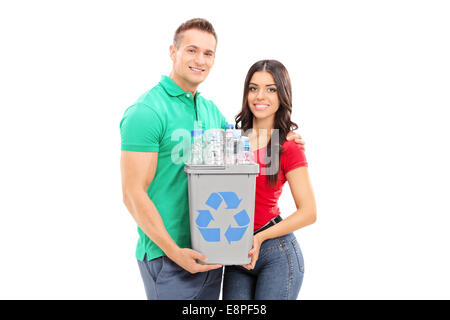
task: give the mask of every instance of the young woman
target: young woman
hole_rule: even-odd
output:
[[[306,158],[302,146],[292,141],[285,141],[288,132],[297,128],[296,124],[291,121],[292,95],[290,79],[286,68],[277,60],[263,60],[255,63],[250,69],[245,80],[242,110],[236,117],[236,128],[247,131],[255,159],[260,166],[260,172],[256,180],[255,219],[253,247],[249,253],[251,263],[244,266],[226,266],[223,285],[223,299],[227,300],[276,299],[274,300],[296,299],[300,290],[303,278],[304,268],[302,253],[293,232],[316,221],[316,204],[308,173]],[[281,219],[277,202],[281,194],[282,186],[288,181],[297,210],[285,219]]]

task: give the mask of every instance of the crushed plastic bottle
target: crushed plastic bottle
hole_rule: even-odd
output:
[[[199,129],[198,129],[191,131],[192,138],[191,151],[191,163],[194,164],[203,164],[203,130]]]

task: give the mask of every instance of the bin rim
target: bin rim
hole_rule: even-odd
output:
[[[259,175],[259,165],[255,163],[248,164],[226,165],[218,166],[202,164],[192,164],[186,163],[184,169],[187,174],[222,174],[226,175],[231,174],[250,174]]]

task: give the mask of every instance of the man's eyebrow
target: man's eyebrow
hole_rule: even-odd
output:
[[[192,47],[190,48],[198,49],[200,48],[195,45],[188,45],[187,48]],[[214,51],[210,49],[206,49],[206,52],[216,53]]]

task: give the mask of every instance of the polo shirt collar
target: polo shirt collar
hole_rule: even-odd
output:
[[[176,84],[170,77],[163,75],[161,78],[160,83],[168,94],[172,96],[176,96],[185,95],[188,94]],[[196,96],[201,94],[200,93],[197,89],[196,94]]]

